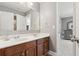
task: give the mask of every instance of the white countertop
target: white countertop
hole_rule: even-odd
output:
[[[27,33],[26,36],[27,34],[27,39],[26,37],[22,37],[18,40],[10,40],[6,41],[2,40],[0,42],[0,49],[3,48],[9,47],[15,45],[27,42],[31,42],[30,41],[41,39],[39,38],[49,37],[49,34],[47,33],[41,33],[33,34],[32,36],[32,32],[31,34],[28,35]],[[24,34],[24,35],[25,35],[26,34]],[[22,34],[22,36],[23,36],[23,35]]]

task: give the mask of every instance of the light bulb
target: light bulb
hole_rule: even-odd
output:
[[[30,1],[30,5],[33,5],[32,1],[31,3]]]
[[[32,2],[28,2],[28,4],[32,6],[34,4]]]

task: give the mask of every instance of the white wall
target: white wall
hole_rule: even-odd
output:
[[[50,41],[50,45],[49,46],[50,50],[55,51],[56,51],[56,3],[54,2],[41,2],[40,5],[40,30],[41,32],[45,32],[50,34],[50,39],[51,37]]]
[[[34,11],[32,12],[31,13],[31,30],[39,30],[39,25],[40,27],[39,23],[40,19],[39,18],[39,12],[38,11]]]
[[[27,14],[25,17],[26,21],[26,25],[29,25],[29,30],[31,30],[31,14]]]
[[[8,12],[0,11],[0,30],[3,31],[14,31],[14,13],[12,13]],[[20,31],[26,30],[26,26],[24,25],[26,25],[26,21],[25,16],[24,16],[17,14],[16,13],[17,19],[17,30]]]
[[[21,16],[23,15],[16,14],[17,18],[17,31],[25,31],[26,29],[26,20],[25,16]]]
[[[31,30],[33,31],[37,30],[35,31],[39,31],[40,29],[40,4],[38,2],[34,2],[34,5],[30,7],[33,8],[27,12],[26,13],[26,18],[28,18],[28,15],[31,14]]]
[[[0,30],[2,31],[6,31],[4,30],[9,31],[13,31],[13,13],[4,12],[0,11]]]

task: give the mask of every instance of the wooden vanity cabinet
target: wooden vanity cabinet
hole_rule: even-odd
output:
[[[44,37],[43,48],[43,55],[48,55],[49,47],[49,37],[45,38]]]
[[[4,49],[0,49],[0,56],[3,56],[4,54]]]
[[[37,56],[41,56],[46,55],[48,54],[49,46],[49,38],[47,37],[45,38],[43,38],[39,40],[37,40]]]
[[[24,44],[21,44],[17,45],[5,48],[4,51],[5,49],[5,56],[24,56],[25,55],[24,51],[25,52],[24,48]]]
[[[48,54],[49,46],[49,38],[47,37],[45,38],[43,38],[36,40],[24,43],[15,45],[10,47],[0,49],[0,56],[40,56],[47,55]]]
[[[25,56],[36,56],[36,41],[30,41],[32,42],[28,42],[26,45],[26,47],[25,50],[26,48],[25,52]]]
[[[32,47],[28,48],[25,52],[25,56],[36,56],[36,47]]]
[[[39,40],[37,40],[37,56],[43,56],[43,51],[44,53],[43,48],[43,40],[41,39]]]

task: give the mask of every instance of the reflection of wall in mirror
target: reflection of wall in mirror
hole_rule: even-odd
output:
[[[13,13],[8,12],[4,11],[0,11],[0,31],[13,31]]]
[[[31,30],[31,14],[29,14],[25,16],[26,18],[26,30]]]
[[[31,26],[32,28],[30,29],[35,30],[39,30],[39,12],[33,11],[31,17],[32,17],[31,20],[32,18],[31,22]]]
[[[26,21],[25,16],[24,16],[17,14],[16,13],[17,17],[17,31],[25,31],[26,29]]]

